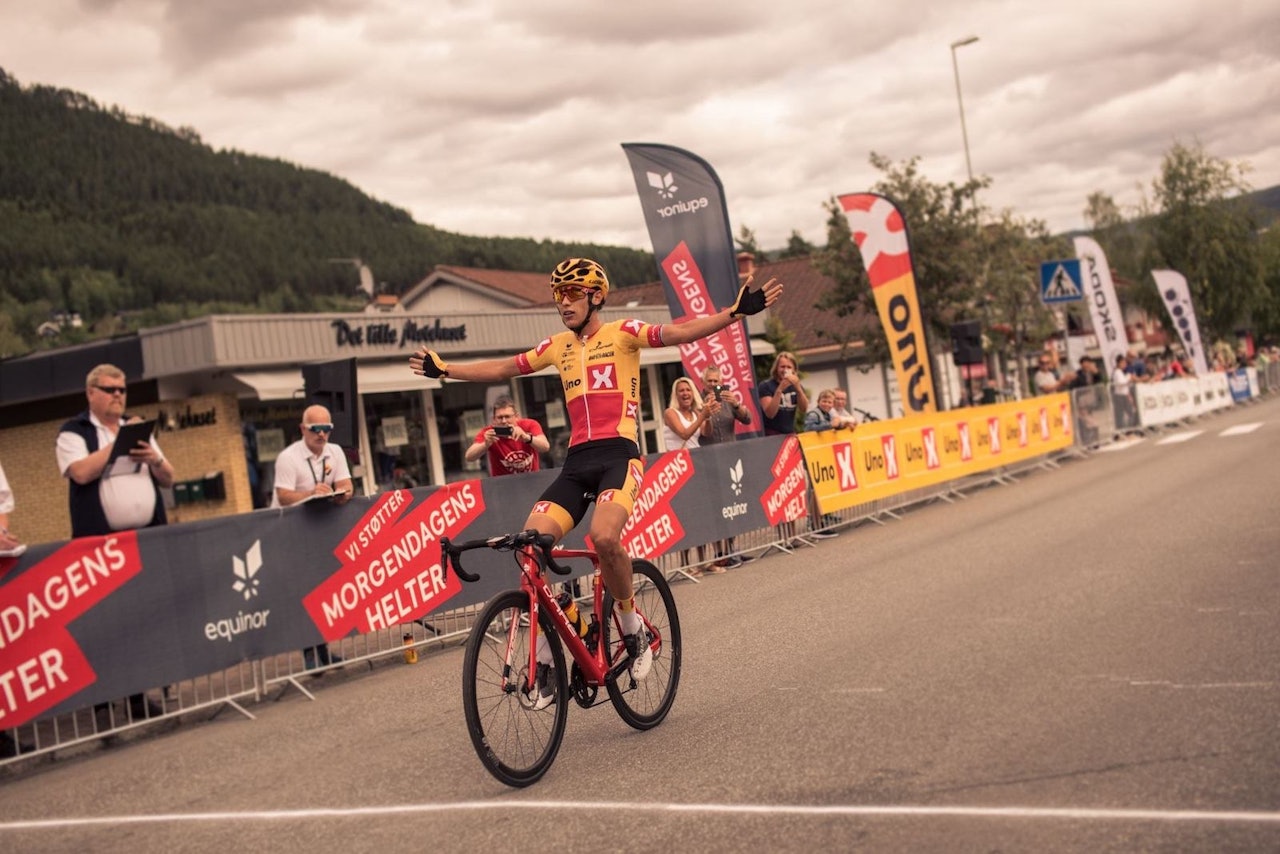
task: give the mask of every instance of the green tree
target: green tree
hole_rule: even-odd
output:
[[[1040,262],[1056,257],[1064,257],[1067,251],[1063,240],[1050,237],[1043,223],[1037,220],[1025,220],[1005,210],[995,219],[984,225],[980,233],[978,256],[980,260],[978,280],[981,284],[981,294],[975,305],[981,315],[991,349],[996,353],[999,365],[1007,365],[1010,354],[1014,356],[1019,387],[1031,391],[1026,369],[1028,348],[1037,348],[1059,331],[1058,321],[1040,300],[1038,272]]]
[[[779,254],[778,258],[793,258],[812,256],[816,250],[815,246],[807,241],[797,230],[792,230],[788,240],[787,245]]]
[[[1280,342],[1280,227],[1273,225],[1260,235],[1260,257],[1266,294],[1262,304],[1255,312],[1255,319],[1259,336],[1263,341],[1273,343]]]
[[[1152,220],[1152,267],[1167,267],[1183,274],[1188,281],[1202,334],[1207,340],[1232,339],[1239,324],[1251,322],[1253,311],[1266,310],[1267,298],[1259,237],[1259,216],[1255,210],[1232,197],[1248,191],[1244,176],[1247,167],[1210,156],[1199,144],[1187,145],[1179,142],[1164,156],[1159,177],[1152,182],[1156,212]]]
[[[980,211],[975,203],[975,192],[990,185],[989,179],[982,178],[963,185],[934,183],[921,173],[918,156],[896,164],[873,151],[869,162],[883,174],[872,190],[890,199],[900,210],[907,227],[919,302],[937,376],[937,364],[946,349],[937,343],[948,339],[950,324],[971,314],[980,290],[976,277],[981,267],[979,231]],[[815,266],[836,283],[821,305],[843,317],[860,309],[872,318],[878,318],[874,297],[846,219],[836,199],[828,200],[827,247],[815,257]],[[883,329],[876,323],[865,332],[868,359],[885,362],[889,352]]]
[[[1114,274],[1138,283],[1146,276],[1151,248],[1151,233],[1147,225],[1149,212],[1143,203],[1128,219],[1112,197],[1102,192],[1095,192],[1089,195],[1084,212],[1085,222],[1092,236],[1106,251],[1108,263]]]
[[[740,229],[739,234],[734,241],[737,246],[738,252],[749,252],[752,256],[756,264],[763,264],[766,260],[766,256],[759,246],[758,240],[753,230],[744,225]]]

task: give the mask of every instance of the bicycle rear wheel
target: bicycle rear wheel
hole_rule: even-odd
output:
[[[531,638],[528,595],[513,589],[498,595],[482,610],[468,637],[463,668],[463,701],[468,730],[475,750],[487,770],[508,786],[523,787],[538,781],[553,764],[566,728],[569,697],[562,645],[546,619],[541,621],[539,634],[547,639],[552,659],[552,670],[546,680],[553,693],[553,703],[537,710],[538,690],[536,684],[532,693],[527,693]]]
[[[674,702],[681,672],[681,636],[679,620],[673,595],[665,577],[652,563],[642,560],[633,560],[633,583],[637,610],[641,613],[651,637],[653,663],[647,678],[637,683],[625,668],[617,678],[606,680],[606,687],[615,709],[624,722],[638,730],[647,730],[662,722]],[[603,602],[604,613],[611,616],[601,621],[601,641],[609,652],[611,663],[616,665],[627,657],[612,595],[606,593]]]

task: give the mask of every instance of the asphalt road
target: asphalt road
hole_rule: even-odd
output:
[[[203,851],[216,849],[338,851],[817,851],[1280,851],[1280,535],[1275,527],[1280,478],[1280,397],[1208,418],[1168,435],[1026,475],[1013,485],[974,490],[966,500],[925,505],[884,526],[866,525],[791,556],[777,554],[677,592],[685,638],[685,669],[677,703],[666,723],[644,734],[626,728],[607,703],[588,711],[573,707],[559,760],[544,780],[527,790],[511,791],[488,776],[472,752],[461,711],[459,648],[316,680],[316,702],[294,695],[254,707],[256,722],[227,712],[210,722],[187,721],[163,734],[46,765],[0,783],[0,847],[7,851]]]

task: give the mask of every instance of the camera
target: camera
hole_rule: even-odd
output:
[[[509,437],[513,436],[513,427],[509,425],[495,425],[493,429],[497,436],[505,437]]]
[[[728,391],[728,386],[721,384],[712,387],[713,396],[717,400],[721,400],[725,392]]]

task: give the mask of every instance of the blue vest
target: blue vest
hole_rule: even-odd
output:
[[[67,477],[69,488],[69,507],[73,538],[111,534],[113,530],[108,523],[101,502],[99,490],[101,477],[83,485],[79,484],[71,477]],[[90,413],[86,410],[62,426],[59,432],[72,432],[84,438],[89,454],[99,450],[97,427],[90,421]],[[153,517],[146,527],[168,524],[164,504],[158,485],[151,479],[156,498]]]

